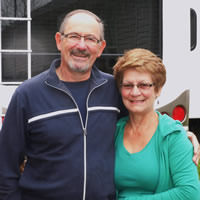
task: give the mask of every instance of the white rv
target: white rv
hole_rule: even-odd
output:
[[[83,0],[46,0],[40,1],[34,0],[0,0],[0,60],[0,115],[4,116],[12,95],[17,86],[24,81],[47,69],[52,60],[59,57],[59,53],[56,48],[54,37],[55,32],[58,31],[59,26],[62,19],[67,12],[77,8],[81,8],[90,10],[102,18],[105,24],[105,37],[107,42],[107,46],[101,58],[97,60],[96,65],[105,72],[112,73],[112,68],[118,56],[122,55],[125,50],[137,47],[146,48],[151,50],[163,59],[167,69],[167,82],[164,88],[156,108],[162,107],[167,104],[173,101],[185,91],[187,91],[186,100],[181,100],[181,103],[175,113],[176,116],[180,116],[185,119],[182,114],[187,115],[189,129],[198,135],[200,130],[200,97],[199,93],[200,83],[199,71],[200,63],[200,1],[198,0],[133,0],[117,0],[113,1],[101,0],[95,0],[91,1]]]

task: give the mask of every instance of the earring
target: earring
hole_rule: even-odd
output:
[[[159,100],[157,96],[156,95],[156,100],[158,106],[159,104]]]

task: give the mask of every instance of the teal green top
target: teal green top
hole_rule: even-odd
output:
[[[159,123],[155,133],[149,142],[141,152],[131,154],[124,148],[123,141],[124,128],[129,118],[127,117],[120,119],[117,124],[115,139],[116,156],[115,171],[115,181],[117,192],[117,199],[120,200],[200,200],[200,184],[196,165],[192,162],[193,151],[193,147],[191,143],[188,139],[185,131],[180,122],[172,120],[171,118],[166,115],[162,115],[158,111],[159,118]]]
[[[155,137],[158,131],[154,134],[152,138],[142,151],[135,153],[129,153],[126,149],[123,144],[124,128],[126,123],[123,124],[121,135],[120,133],[116,141],[116,149],[115,172],[115,183],[118,190],[121,196],[126,196],[127,193],[133,196],[144,194],[153,194],[156,188],[158,180],[159,175],[158,170],[159,172],[159,163],[156,154],[156,150],[155,146],[156,139]]]

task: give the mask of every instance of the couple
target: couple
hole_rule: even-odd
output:
[[[199,184],[196,166],[192,161],[193,151],[192,145],[187,138],[185,132],[179,123],[155,111],[153,107],[155,99],[159,96],[166,79],[166,72],[161,60],[148,50],[140,49],[130,50],[120,58],[114,67],[114,75],[118,88],[113,77],[98,70],[94,65],[95,59],[101,55],[106,45],[104,38],[104,27],[101,19],[91,12],[84,10],[75,10],[68,14],[64,19],[55,37],[58,50],[61,52],[61,59],[52,62],[50,69],[25,82],[16,89],[8,108],[0,135],[0,199],[15,200],[106,200],[122,199],[129,200],[142,199],[147,200],[159,199],[174,200],[199,199]],[[126,113],[121,101],[121,96],[125,106],[129,112],[129,116],[122,118],[117,122],[120,113]],[[195,155],[193,159],[198,163],[199,155],[197,149],[199,145],[194,136],[196,144],[194,150]],[[23,162],[25,155],[28,159],[22,174],[20,174],[19,164]]]

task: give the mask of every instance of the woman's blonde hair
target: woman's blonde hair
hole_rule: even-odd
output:
[[[155,91],[158,92],[160,88],[162,88],[166,81],[166,70],[161,58],[160,58],[150,51],[146,49],[138,48],[136,48],[125,52],[123,56],[118,58],[117,63],[113,66],[115,80],[116,80],[118,88],[120,89],[121,88],[121,84],[123,80],[123,76],[124,72],[128,69],[134,69],[140,72],[147,72],[151,75],[153,83],[155,83]]]

